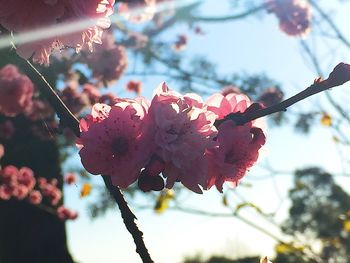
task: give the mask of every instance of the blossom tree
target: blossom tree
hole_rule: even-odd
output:
[[[266,0],[257,5],[249,1],[242,8],[246,10],[242,14],[217,17],[198,16],[199,2],[182,6],[176,1],[121,1],[107,0],[72,1],[60,0],[54,1],[32,0],[30,14],[23,2],[17,1],[0,1],[1,48],[0,73],[0,209],[4,215],[0,217],[0,262],[74,262],[67,248],[64,221],[77,219],[78,213],[63,205],[62,185],[78,183],[73,171],[62,177],[61,162],[70,155],[68,149],[78,149],[82,165],[88,173],[102,177],[111,199],[117,203],[126,227],[132,236],[142,262],[153,262],[133,213],[126,202],[120,189],[145,192],[160,192],[159,198],[168,199],[172,189],[178,187],[200,194],[214,187],[222,194],[226,185],[238,186],[263,151],[267,136],[266,124],[259,118],[273,114],[274,123],[279,123],[283,117],[281,113],[299,101],[350,81],[350,64],[338,63],[324,80],[319,71],[312,84],[292,97],[283,101],[283,92],[270,78],[258,76],[236,76],[232,79],[218,77],[215,67],[203,57],[192,61],[190,68],[183,65],[184,57],[180,54],[190,40],[185,34],[180,34],[169,44],[160,35],[178,23],[186,23],[196,35],[206,34],[199,24],[239,19],[262,12],[277,16],[280,30],[292,37],[306,36],[312,29],[312,7],[337,34],[339,41],[346,44],[346,40],[330,19],[315,2],[303,0]],[[141,72],[132,71],[133,75],[143,74],[165,76],[180,82],[182,89],[175,91],[164,82],[154,89],[153,97],[149,99],[141,96],[143,84],[137,80],[130,81],[125,88],[137,95],[133,98],[124,98],[111,93],[108,88],[116,84],[127,70],[130,63],[141,63],[147,71]],[[301,44],[310,58],[318,65],[307,43],[302,40]],[[212,84],[217,90],[204,99],[200,95]],[[81,191],[81,197],[89,194],[92,185],[84,184]],[[260,91],[255,87],[262,83],[269,84]],[[118,13],[125,20],[114,19],[113,12]],[[141,30],[133,30],[132,23],[140,24]]]

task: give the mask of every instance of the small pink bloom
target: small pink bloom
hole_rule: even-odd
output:
[[[216,93],[211,96],[208,99],[206,103],[207,105],[207,109],[213,112],[217,115],[217,119],[222,119],[227,115],[234,112],[239,112],[243,113],[251,104],[251,103],[249,99],[246,95],[234,93],[230,93],[225,96],[219,93]]]
[[[216,140],[218,146],[207,150],[206,155],[209,161],[208,183],[207,187],[208,189],[215,184],[218,190],[222,192],[222,186],[225,181],[233,182],[237,184],[239,180],[243,177],[246,172],[256,161],[258,157],[260,148],[265,144],[265,135],[260,127],[265,127],[259,120],[247,123],[238,127],[233,121],[229,120],[222,123],[218,128],[218,134]],[[215,94],[210,97],[207,102],[207,108],[215,113],[218,119],[222,119],[227,115],[231,113],[242,113],[256,109],[260,109],[262,106],[256,103],[252,104],[248,97],[242,94],[230,93],[225,96],[219,94]]]
[[[14,189],[12,193],[12,196],[18,199],[18,200],[22,200],[27,197],[30,191],[28,187],[24,185],[20,184],[18,185],[14,188]]]
[[[0,185],[0,200],[9,200],[11,198],[12,194],[12,192],[10,188],[6,185]]]
[[[216,116],[211,112],[201,107],[203,103],[199,97],[192,94],[182,96],[175,92],[169,90],[165,83],[159,86],[153,99],[149,111],[150,124],[153,128],[154,137],[154,141],[157,147],[156,153],[165,163],[165,168],[163,173],[167,178],[166,187],[170,188],[174,185],[175,181],[180,181],[188,188],[198,193],[203,192],[198,185],[205,186],[207,163],[204,154],[206,149],[212,147],[214,143],[213,138],[216,134],[216,129],[213,125]]]
[[[181,51],[186,48],[188,40],[186,35],[182,34],[180,34],[179,36],[178,34],[177,40],[175,42],[173,46],[176,52],[177,51]]]
[[[98,104],[93,107],[92,114],[80,122],[80,126],[82,131],[81,136],[78,142],[82,147],[79,153],[83,164],[87,171],[93,174],[102,174],[111,176],[112,181],[114,185],[124,188],[128,186],[136,180],[142,168],[150,157],[150,147],[148,138],[144,138],[145,134],[145,127],[143,119],[147,111],[146,106],[135,100],[121,100],[113,106]]]
[[[7,165],[9,166],[5,166],[1,171],[0,169],[0,180],[5,184],[10,186],[14,186],[17,185],[17,180],[18,172],[19,172],[17,168],[16,167],[12,165]]]
[[[1,143],[0,146],[0,160],[4,155],[5,153],[5,149],[3,145]]]
[[[34,205],[36,205],[40,204],[42,200],[42,196],[40,192],[36,190],[31,192],[30,191],[29,198],[29,202]]]
[[[71,210],[67,208],[62,205],[63,206],[58,207],[57,212],[57,216],[62,220],[66,220],[70,219],[71,220],[75,220],[78,216],[77,212]]]
[[[127,90],[133,92],[134,92],[138,95],[140,95],[142,90],[142,82],[138,81],[131,80],[127,83],[126,88]]]
[[[27,167],[23,167],[19,169],[18,174],[17,180],[19,184],[23,185],[28,188],[29,191],[31,191],[34,187],[36,183],[36,182],[33,171],[29,168]]]
[[[310,31],[311,27],[311,9],[309,3],[305,0],[267,0],[266,5],[268,12],[274,13],[278,18],[280,23],[279,25],[281,30],[287,34],[291,36],[295,36],[297,35],[301,36],[305,35]]]
[[[113,34],[105,34],[102,40],[103,41],[101,45],[96,46],[95,51],[87,55],[86,62],[91,68],[93,72],[93,76],[97,79],[103,82],[103,84],[107,84],[109,82],[118,80],[122,75],[126,69],[128,64],[127,54],[125,48],[122,46],[114,44]]]
[[[75,173],[67,173],[65,176],[64,181],[69,185],[76,183],[76,177]]]
[[[237,184],[247,171],[258,159],[260,149],[265,143],[265,136],[262,129],[253,126],[252,122],[246,124],[238,127],[233,121],[229,120],[224,122],[219,126],[217,138],[218,147],[207,150],[206,156],[209,161],[208,182],[207,189],[210,189],[214,184],[221,193],[223,184],[226,181]]]
[[[5,115],[11,117],[16,115],[24,111],[30,107],[32,103],[33,89],[33,85],[29,78],[25,75],[21,74],[18,70],[16,66],[9,64],[0,69],[0,112]]]

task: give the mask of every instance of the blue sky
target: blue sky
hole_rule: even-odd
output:
[[[311,84],[316,75],[300,54],[299,40],[287,36],[278,30],[277,21],[273,15],[267,15],[262,18],[251,18],[239,21],[216,24],[202,24],[205,36],[190,36],[188,47],[185,52],[189,54],[205,54],[216,63],[222,73],[240,72],[245,71],[249,73],[265,73],[281,83],[287,97]],[[193,255],[198,252],[204,255],[223,254],[233,257],[244,256],[248,254],[259,255],[273,255],[273,240],[234,218],[211,218],[168,211],[159,216],[150,210],[136,211],[139,226],[144,233],[146,243],[155,262],[174,263],[180,262],[185,255]],[[123,224],[117,209],[111,210],[103,217],[93,220],[88,219],[86,204],[92,201],[93,195],[83,200],[79,199],[79,189],[70,185],[66,190],[67,195],[66,202],[67,207],[77,207],[80,214],[79,220],[67,223],[69,245],[74,258],[79,262],[86,263],[107,262],[141,262],[137,254],[131,237]],[[297,135],[292,127],[285,126],[281,128],[268,128],[266,154],[261,163],[270,162],[275,169],[289,171],[306,166],[319,165],[330,171],[341,172],[341,164],[336,146],[332,140],[330,130],[318,125],[310,135]],[[246,177],[244,181],[252,183],[253,188],[238,187],[237,191],[247,199],[252,201],[267,212],[272,212],[281,204],[280,199],[284,199],[291,184],[291,176],[285,175],[259,180],[253,179],[263,174],[263,170],[257,166]],[[184,205],[211,211],[226,212],[221,203],[221,195],[213,189],[202,195],[191,194]],[[202,11],[209,15],[218,14],[227,8],[225,4],[217,4],[219,1],[207,0]],[[300,110],[309,108],[319,104],[325,105],[324,95],[321,94],[295,105],[294,109]],[[343,4],[344,8],[337,14],[336,19],[341,28],[346,29],[350,19],[344,10],[349,10],[350,4]],[[342,55],[334,55],[334,64],[324,64],[324,69],[330,71],[338,60],[350,62],[350,55],[348,51],[339,50]],[[145,96],[150,97],[154,88],[164,79],[156,78],[147,78]],[[257,218],[249,210],[242,213],[273,232],[278,233],[273,227]],[[169,32],[169,40],[175,39],[177,34],[188,29],[184,25]],[[288,201],[283,201],[278,220],[284,219],[288,207]],[[350,89],[349,86],[332,90],[332,96],[341,97],[345,89]],[[340,178],[339,181],[344,184],[349,184],[349,178]],[[95,177],[94,182],[102,183],[101,178]],[[123,79],[119,84],[121,88],[127,79]],[[171,88],[177,88],[174,83],[169,82]],[[73,162],[79,161],[77,154]],[[145,202],[141,197],[136,201]],[[233,204],[238,201],[230,200]]]

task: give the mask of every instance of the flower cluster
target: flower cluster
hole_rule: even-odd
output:
[[[305,35],[310,31],[311,27],[311,8],[306,0],[267,0],[266,6],[268,11],[275,14],[279,20],[279,25],[280,29],[288,35],[293,36],[301,36]]]
[[[151,103],[140,97],[133,100],[129,99],[117,99],[114,105],[98,104],[94,105],[91,114],[80,121],[81,135],[77,142],[80,149],[79,153],[83,164],[87,171],[93,174],[102,174],[110,176],[114,185],[124,188],[138,180],[138,185],[143,191],[160,190],[166,187],[171,189],[176,182],[180,182],[194,192],[199,193],[210,188],[215,185],[220,192],[225,181],[237,183],[251,166],[257,161],[260,148],[265,144],[265,135],[257,122],[249,122],[243,125],[238,125],[232,120],[225,121],[217,127],[214,124],[217,119],[222,119],[230,113],[242,113],[249,109],[251,102],[245,95],[232,93],[227,95],[215,94],[205,102],[196,94],[182,94],[169,90],[166,84],[162,83],[156,90]]]
[[[40,29],[46,29],[46,34],[51,34],[56,32],[53,27],[57,26],[61,26],[61,30],[57,30],[57,34],[18,46],[17,51],[22,57],[27,58],[33,56],[33,61],[48,64],[51,52],[56,48],[73,47],[78,51],[86,47],[92,50],[92,43],[101,43],[102,30],[109,27],[110,23],[108,18],[113,12],[114,0],[75,0],[77,1],[61,0],[52,1],[44,0],[31,0],[24,4],[23,1],[17,0],[10,1],[0,0],[1,9],[0,14],[0,24],[7,29],[16,33],[24,33]],[[72,28],[71,23],[77,23],[78,30],[62,35],[60,31],[64,28]],[[30,12],[28,12],[28,4],[30,7]]]
[[[45,178],[40,178],[36,179],[32,170],[27,167],[18,168],[12,165],[9,165],[0,170],[0,200],[9,200],[12,198],[18,200],[26,200],[33,205],[42,205],[42,201],[48,202],[51,206],[56,207],[62,199],[62,193],[57,187],[57,180],[53,179],[49,181]],[[77,213],[61,206],[57,208],[57,215],[62,219],[74,219],[78,217]]]

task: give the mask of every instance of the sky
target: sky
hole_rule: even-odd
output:
[[[273,15],[267,15],[260,18],[255,17],[239,21],[201,25],[206,34],[202,36],[190,36],[186,54],[204,54],[217,63],[219,71],[223,73],[239,72],[258,73],[265,73],[281,83],[287,97],[311,85],[316,76],[309,64],[300,54],[299,39],[291,38],[279,31],[277,21]],[[138,218],[138,224],[144,235],[145,242],[155,262],[166,263],[179,263],[186,256],[193,256],[198,253],[207,256],[219,254],[234,258],[249,255],[264,255],[273,256],[274,240],[233,217],[225,218],[213,218],[171,211],[159,215],[150,210],[134,210]],[[117,208],[109,210],[105,216],[92,220],[88,217],[87,204],[93,201],[94,195],[82,200],[79,196],[79,188],[70,186],[65,189],[67,206],[77,208],[80,216],[77,220],[67,223],[68,243],[73,257],[80,263],[113,262],[137,263],[141,261],[136,253],[134,244],[122,221]],[[271,163],[276,170],[292,171],[296,168],[317,165],[334,172],[341,172],[342,165],[337,147],[333,141],[330,130],[319,125],[308,135],[299,135],[290,125],[277,128],[268,127],[267,142],[260,164]],[[237,191],[247,199],[252,201],[266,212],[272,212],[279,208],[278,220],[282,220],[287,216],[288,202],[286,198],[289,189],[292,185],[292,177],[287,174],[271,177],[260,177],[267,174],[258,164],[245,178],[244,182],[251,183],[253,187],[238,186]],[[229,212],[222,204],[222,196],[214,188],[202,195],[192,194],[183,202],[185,206],[209,211]],[[207,15],[217,15],[228,9],[224,1],[219,4],[213,0],[206,0],[201,11]],[[293,106],[293,110],[304,110],[319,104],[325,105],[324,95],[321,94]],[[349,25],[350,19],[344,10],[349,10],[350,4],[342,4],[347,7],[340,10],[335,19],[342,29]],[[350,61],[350,53],[341,51],[339,56],[332,57],[333,63],[324,63],[324,70],[328,72],[336,65],[337,60]],[[242,214],[278,235],[276,228],[256,217],[248,208]],[[144,96],[150,97],[154,88],[162,81],[168,79],[148,78],[144,80],[147,87]],[[169,39],[175,39],[178,32],[187,31],[187,27],[181,26],[167,32]],[[153,206],[154,202],[139,195],[134,201]],[[331,90],[333,96],[341,97],[344,89],[350,89],[349,84],[348,87]],[[77,154],[71,158],[71,165],[80,162]],[[349,185],[349,178],[340,178],[338,182]],[[94,184],[102,184],[101,178],[93,177]],[[169,81],[170,88],[177,89],[176,83]],[[125,78],[118,85],[122,86],[129,78]],[[238,200],[228,200],[234,204]],[[324,50],[320,47],[321,55]]]

